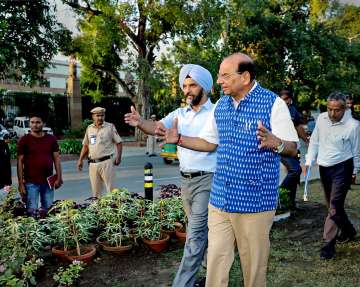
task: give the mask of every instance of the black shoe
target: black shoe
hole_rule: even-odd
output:
[[[149,157],[156,157],[158,155],[154,154],[150,154]]]
[[[206,277],[200,277],[196,279],[194,285],[194,287],[205,287],[206,279]]]
[[[326,244],[321,248],[320,255],[320,259],[325,260],[329,260],[333,258],[334,258],[335,254],[335,248],[334,244]]]
[[[355,237],[357,233],[355,229],[353,228],[347,231],[341,230],[340,234],[337,238],[337,242],[340,243],[345,243],[353,240]]]

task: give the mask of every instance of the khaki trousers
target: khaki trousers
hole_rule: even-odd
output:
[[[206,287],[224,287],[228,286],[229,276],[229,272],[234,259],[234,245],[236,241],[240,257],[242,272],[243,270],[244,287],[266,287],[266,282],[267,264],[269,255],[270,245],[269,234],[273,221],[275,210],[265,212],[248,214],[238,213],[228,213],[209,205],[209,224],[207,270],[206,283]]]
[[[90,163],[89,166],[89,174],[92,191],[92,196],[95,197],[100,198],[103,188],[104,183],[106,188],[107,193],[113,189],[113,184],[112,182],[114,175],[115,170],[114,169],[113,159],[111,157],[110,159],[97,163]]]

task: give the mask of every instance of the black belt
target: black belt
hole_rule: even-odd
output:
[[[105,156],[101,158],[97,159],[88,159],[88,162],[91,163],[97,163],[107,160],[111,158],[110,154],[109,156]]]
[[[193,172],[194,173],[188,172],[184,172],[180,171],[181,176],[185,178],[189,179],[200,176],[208,174],[210,174],[210,172],[203,171]]]

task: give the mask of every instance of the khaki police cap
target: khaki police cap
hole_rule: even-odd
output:
[[[96,107],[94,108],[90,111],[92,114],[105,113],[106,109],[101,107]]]

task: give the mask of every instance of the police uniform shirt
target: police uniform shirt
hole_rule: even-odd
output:
[[[121,138],[117,132],[115,127],[112,123],[104,122],[102,126],[98,128],[93,124],[89,125],[86,131],[82,144],[84,145],[88,145],[89,149],[89,159],[99,159],[106,156],[112,156],[115,152],[115,148],[114,144],[117,144],[122,142]]]

